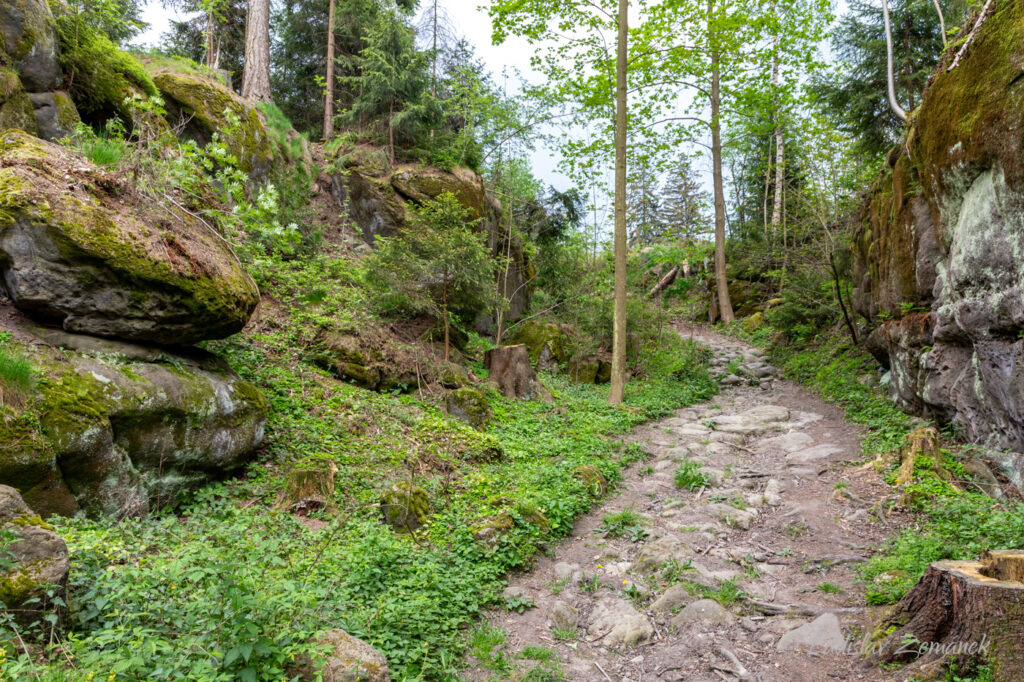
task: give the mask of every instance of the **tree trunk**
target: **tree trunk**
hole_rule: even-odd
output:
[[[214,33],[215,17],[212,7],[208,13],[207,19],[206,38],[206,53],[204,59],[204,65],[209,68],[215,68],[215,58]]]
[[[648,293],[648,297],[652,298],[658,295],[662,292],[676,280],[682,268],[678,265],[671,268]]]
[[[883,19],[887,54],[887,92],[890,105],[893,111],[903,122],[907,122],[907,114],[900,105],[897,100],[895,90],[893,56],[893,44],[892,33],[889,15],[889,9],[888,0],[882,0]]]
[[[530,360],[527,348],[524,344],[509,346],[502,346],[485,352],[484,367],[489,371],[488,380],[496,383],[503,396],[512,399],[532,399],[549,400],[551,396],[538,379]]]
[[[626,207],[627,79],[628,0],[618,0],[618,38],[616,70],[617,83],[616,96],[615,167],[614,264],[614,296],[612,373],[608,403],[615,405],[623,401],[626,378],[627,312],[626,306],[627,288],[627,250]]]
[[[779,81],[778,46],[779,42],[777,35],[774,39],[773,52],[772,81],[773,87],[776,91],[774,95],[775,140],[776,144],[774,201],[771,222],[772,232],[777,234],[782,218],[782,211],[785,173],[784,164],[784,139],[782,127],[782,118],[777,90]]]
[[[395,166],[395,152],[393,128],[394,105],[394,101],[392,100],[389,106],[388,125],[388,138],[389,158],[391,166]]]
[[[450,331],[448,309],[448,279],[446,275],[443,281],[442,286],[442,304],[444,331],[444,361],[447,362],[450,360]]]
[[[735,320],[728,289],[725,252],[725,205],[723,181],[720,111],[721,102],[720,87],[720,56],[716,38],[712,35],[711,59],[712,71],[711,98],[711,120],[715,222],[715,267],[716,285],[721,321],[727,324]],[[710,31],[714,10],[714,0],[709,0],[708,19]]]
[[[996,681],[1018,680],[1024,665],[1024,550],[998,550],[984,553],[979,561],[945,561],[933,563],[917,584],[880,623],[876,631],[883,633],[895,629],[874,647],[869,663],[890,662],[911,662],[911,666],[900,673],[937,670],[951,655],[959,654],[965,659],[976,656],[990,664]]]
[[[335,475],[338,470],[334,462],[323,462],[316,465],[298,466],[289,472],[285,480],[285,485],[278,502],[278,506],[287,508],[294,512],[304,516],[311,512],[326,508],[334,509]]]
[[[326,84],[323,138],[326,142],[333,134],[333,108],[335,88],[335,42],[336,0],[329,0],[328,29],[326,64]]]
[[[242,91],[242,97],[258,102],[272,102],[270,83],[270,41],[269,28],[270,0],[248,0]]]

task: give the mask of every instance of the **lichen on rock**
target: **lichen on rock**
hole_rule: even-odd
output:
[[[14,488],[0,484],[0,551],[0,606],[20,624],[25,625],[39,620],[47,613],[56,613],[59,625],[66,610],[64,604],[69,563],[67,546],[51,527],[29,508]]]

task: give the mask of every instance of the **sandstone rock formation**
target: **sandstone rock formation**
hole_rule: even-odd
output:
[[[872,323],[867,345],[880,361],[892,370],[891,395],[906,410],[951,424],[970,441],[1024,452],[1024,228],[1024,87],[1019,75],[1024,64],[1024,1],[995,3],[960,63],[950,71],[951,53],[943,58],[903,143],[892,150],[864,205],[855,237],[855,309]]]
[[[510,239],[501,219],[502,210],[499,202],[487,193],[482,178],[470,169],[456,167],[449,171],[420,164],[402,164],[392,169],[381,150],[360,146],[340,151],[334,161],[335,170],[331,176],[331,193],[338,205],[345,210],[361,231],[365,241],[371,245],[377,236],[392,236],[408,223],[408,205],[418,206],[446,192],[453,194],[488,237],[488,246],[496,256],[509,257],[510,267],[499,274],[499,283],[510,305],[504,316],[506,320],[517,320],[528,306],[534,272],[520,240],[514,234]],[[471,311],[479,314],[478,326],[482,329],[494,324],[489,311]]]
[[[128,187],[112,186],[104,175],[71,151],[16,130],[0,133],[0,221],[0,282],[15,306],[41,321],[60,325],[68,331],[166,344],[187,344],[234,334],[246,324],[259,299],[258,289],[221,236],[201,222],[184,213],[156,208]]]
[[[224,362],[205,352],[196,350],[176,352],[54,331],[39,330],[39,343],[26,352],[38,381],[35,394],[27,407],[40,415],[37,429],[16,419],[0,421],[0,482],[17,487],[38,512],[69,515],[79,510],[118,517],[141,514],[156,506],[173,505],[182,491],[193,489],[226,472],[238,469],[262,439],[267,410],[266,401],[255,387],[239,378]]]
[[[390,682],[389,667],[385,656],[365,642],[339,629],[326,631],[316,642],[327,649],[327,654],[323,659],[318,661],[304,655],[296,661],[296,666],[288,674],[304,681],[322,680],[322,682]]]
[[[6,485],[0,485],[0,529],[11,534],[11,542],[4,545],[4,560],[0,565],[0,599],[3,607],[20,625],[35,621],[44,613],[54,609],[60,619],[65,609],[53,603],[48,594],[64,599],[69,565],[67,545],[41,518],[26,505],[16,490]]]

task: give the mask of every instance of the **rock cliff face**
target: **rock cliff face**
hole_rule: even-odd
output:
[[[909,411],[951,423],[965,438],[997,448],[1024,451],[1024,206],[1024,0],[1006,0],[994,5],[959,64],[950,70],[952,55],[945,55],[911,124],[906,143],[892,150],[863,207],[855,237],[855,309],[872,323],[868,347],[892,373],[890,390],[896,401]]]
[[[331,192],[338,204],[345,209],[362,233],[364,240],[371,245],[377,236],[392,236],[408,223],[408,204],[419,206],[445,192],[451,192],[469,213],[470,219],[479,221],[480,229],[486,230],[489,247],[495,255],[508,256],[511,262],[508,272],[500,275],[505,280],[503,289],[510,302],[505,319],[514,320],[521,316],[528,306],[534,272],[522,244],[516,236],[509,239],[500,222],[502,210],[499,202],[487,193],[483,180],[478,174],[468,169],[457,167],[449,171],[418,164],[402,164],[392,169],[380,151],[367,147],[356,147],[340,155],[335,162],[336,171],[331,176]],[[483,310],[477,327],[488,327],[492,321]]]

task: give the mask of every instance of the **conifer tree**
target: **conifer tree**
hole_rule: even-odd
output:
[[[660,215],[660,222],[664,225],[666,233],[677,239],[687,240],[708,233],[710,229],[708,213],[710,198],[702,186],[689,158],[683,155],[679,160],[668,177],[661,192]]]

